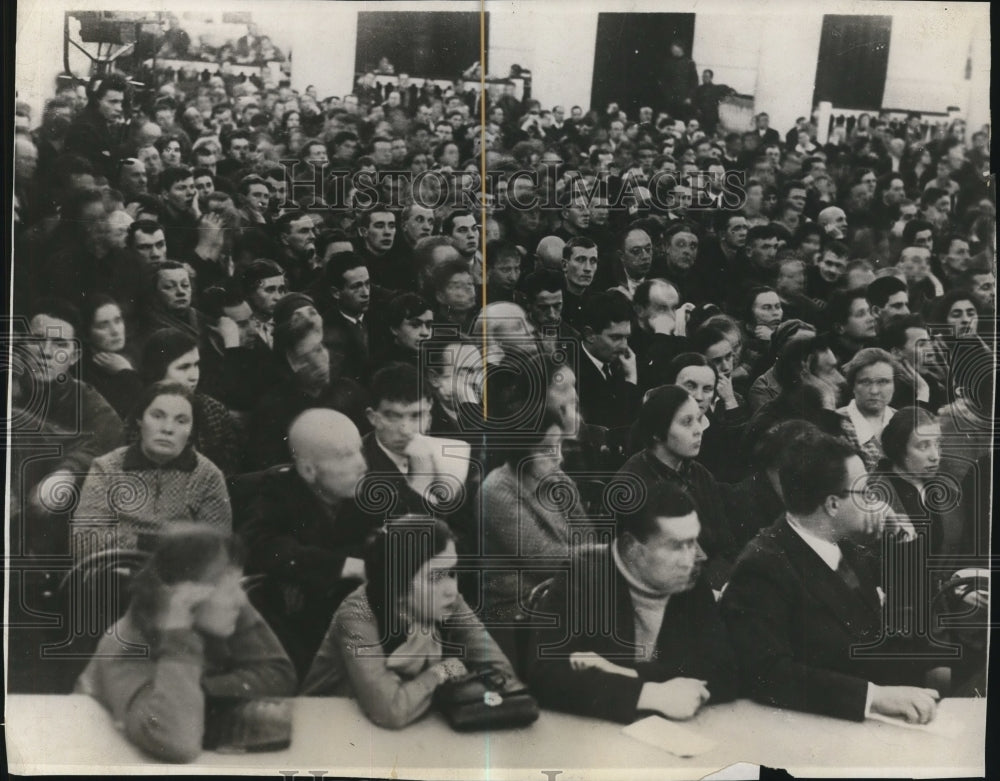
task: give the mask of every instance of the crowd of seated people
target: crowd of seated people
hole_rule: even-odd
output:
[[[436,687],[485,667],[525,682],[542,706],[626,723],[646,712],[681,720],[733,698],[860,721],[871,713],[928,723],[940,698],[986,691],[980,656],[934,656],[959,629],[909,634],[884,625],[881,597],[926,614],[933,606],[882,571],[889,557],[940,570],[935,589],[987,557],[995,359],[995,210],[985,129],[966,137],[963,123],[932,139],[874,117],[820,146],[808,121],[782,138],[762,112],[749,131],[712,133],[644,107],[634,116],[499,97],[481,126],[474,93],[330,96],[225,79],[163,85],[154,102],[138,100],[125,78],[111,74],[94,87],[85,106],[61,91],[15,139],[11,525],[26,556],[73,558],[74,567],[97,566],[110,551],[135,562],[115,602],[86,599],[79,581],[40,571],[23,575],[15,611],[61,614],[87,605],[106,634],[72,638],[90,665],[39,658],[38,646],[64,641],[66,629],[12,622],[10,676],[12,691],[91,693],[109,708],[129,739],[160,760],[187,761],[199,754],[206,697],[353,696],[375,724],[400,729],[432,709]],[[606,611],[607,634],[569,633],[580,611]],[[886,637],[893,661],[853,658],[850,649]],[[152,653],[140,659],[112,655],[119,642],[148,644]],[[490,570],[490,558],[524,562],[524,571]],[[563,619],[537,626],[531,617],[548,612]],[[493,177],[479,181],[481,152]]]
[[[176,14],[168,13],[161,24],[161,32],[155,38],[156,56],[162,59],[195,60],[254,65],[285,60],[285,56],[268,35],[261,34],[257,24],[249,22],[243,35],[221,42],[208,35],[199,35],[197,41],[193,41]]]

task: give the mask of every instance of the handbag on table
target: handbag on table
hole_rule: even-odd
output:
[[[539,717],[539,706],[534,698],[523,684],[506,676],[502,671],[490,668],[473,672],[440,685],[434,694],[434,702],[455,731],[471,731],[525,726],[534,722]]]

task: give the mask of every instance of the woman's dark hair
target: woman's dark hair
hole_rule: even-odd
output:
[[[782,390],[787,392],[801,385],[802,381],[801,373],[803,368],[812,369],[808,364],[812,362],[815,356],[828,349],[828,344],[825,338],[818,336],[812,336],[798,340],[793,340],[786,343],[779,353],[775,363],[774,375]]]
[[[535,431],[518,438],[516,444],[504,450],[504,462],[513,469],[517,470],[520,463],[530,459],[538,452],[541,447],[547,432],[551,427],[557,426],[562,430],[563,422],[561,416],[554,410],[546,408],[539,425]]]
[[[831,294],[825,314],[827,323],[831,330],[835,330],[835,327],[845,325],[850,315],[854,301],[859,299],[867,301],[865,288],[856,288],[851,290],[838,290]]]
[[[754,323],[753,308],[757,298],[761,295],[767,293],[777,293],[772,287],[766,286],[754,286],[748,293],[744,301],[740,313],[744,323],[752,334],[754,327]]]
[[[718,381],[718,374],[715,368],[703,354],[695,352],[686,352],[675,356],[669,363],[663,376],[666,384],[674,385],[680,372],[685,368],[692,366],[705,367],[712,370]]]
[[[389,318],[388,325],[392,327],[398,327],[406,320],[417,317],[425,312],[434,310],[433,305],[417,293],[407,292],[398,295],[391,300],[387,314]]]
[[[109,295],[102,293],[97,293],[86,298],[81,309],[81,330],[77,337],[86,345],[90,342],[90,330],[96,316],[97,311],[105,306],[112,305],[116,306],[122,312],[122,306],[116,299]]]
[[[156,331],[151,335],[144,346],[141,365],[141,374],[144,384],[152,384],[164,380],[169,366],[175,360],[198,347],[197,341],[191,336],[178,330],[170,328],[164,328]]]
[[[443,553],[449,543],[454,543],[456,538],[448,525],[439,519],[414,515],[407,515],[387,523],[367,538],[363,555],[367,583],[365,587],[366,597],[379,625],[380,637],[384,651],[389,652],[400,645],[405,638],[406,625],[399,613],[400,605],[410,593],[413,579],[422,566],[432,558]]]
[[[881,436],[881,441],[886,460],[893,466],[902,467],[910,436],[917,427],[937,423],[937,417],[927,410],[921,407],[912,406],[902,408],[897,411],[883,429]]]
[[[163,135],[154,141],[153,145],[162,155],[167,146],[172,142],[176,141],[180,147],[181,157],[181,164],[184,165],[188,163],[190,159],[190,144],[185,135],[178,133],[169,133]]]
[[[690,345],[693,350],[703,355],[712,347],[723,342],[728,342],[728,329],[724,326],[713,323],[705,323],[695,331],[691,339]],[[739,332],[738,325],[735,330]]]
[[[160,533],[156,546],[144,566],[133,578],[130,584],[131,599],[130,612],[145,638],[154,639],[158,633],[155,627],[157,617],[166,606],[166,588],[184,582],[213,583],[230,567],[242,567],[245,555],[240,538],[224,533],[208,524],[171,523]]]
[[[658,440],[664,440],[680,407],[687,401],[693,401],[692,397],[685,389],[675,385],[665,385],[653,390],[644,401],[639,413],[637,422],[639,431],[642,432],[643,443],[645,447],[653,447]]]

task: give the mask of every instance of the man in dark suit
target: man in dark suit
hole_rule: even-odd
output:
[[[366,413],[373,430],[363,438],[362,449],[369,468],[369,483],[359,489],[358,494],[362,508],[370,512],[379,512],[386,518],[412,513],[424,515],[431,512],[446,520],[458,531],[468,518],[475,487],[466,483],[471,471],[474,477],[478,474],[473,470],[466,471],[461,488],[455,484],[455,474],[445,474],[444,461],[446,450],[454,453],[465,446],[454,440],[443,440],[424,435],[432,404],[430,383],[425,384],[414,365],[397,363],[382,368],[374,374],[371,384],[370,403]],[[383,508],[372,506],[365,497],[375,499],[383,494],[386,485],[392,485],[393,501]]]
[[[594,241],[585,237],[576,237],[565,243],[562,249],[562,267],[565,283],[561,313],[562,321],[579,331],[582,327],[581,318],[584,304],[591,293],[600,290],[592,285],[599,266],[598,247]],[[540,243],[539,250],[543,249]]]
[[[264,582],[250,592],[251,600],[278,635],[301,676],[306,672],[340,601],[364,579],[364,566],[361,553],[366,536],[374,528],[354,504],[355,489],[366,473],[359,432],[352,422],[338,411],[311,408],[297,417],[288,430],[288,440],[294,463],[293,468],[262,473],[242,531],[248,546],[247,573],[266,575]]]
[[[323,341],[329,352],[334,373],[365,385],[369,379],[371,359],[369,321],[368,315],[371,303],[371,284],[368,266],[363,258],[352,252],[344,252],[332,256],[324,271],[324,288],[317,300],[318,307],[323,318]]]
[[[114,181],[117,175],[122,149],[126,100],[131,90],[128,81],[121,74],[112,74],[100,81],[85,109],[78,114],[69,127],[65,141],[64,151],[79,154],[91,162],[96,170],[110,181]]]
[[[778,132],[769,126],[769,114],[762,112],[755,117],[755,134],[759,140],[758,148],[762,149],[770,145],[780,145],[781,140]]]
[[[571,561],[572,575],[556,578],[538,609],[562,617],[555,626],[538,631],[533,638],[526,676],[544,707],[628,723],[644,712],[659,713],[673,719],[690,719],[707,702],[724,702],[735,697],[737,680],[735,660],[711,590],[700,572],[704,554],[698,544],[700,526],[693,502],[687,493],[672,484],[652,485],[643,500],[617,515],[614,534],[609,544],[580,551]],[[592,622],[605,629],[588,633],[584,627]]]
[[[581,354],[579,358],[578,379],[581,412],[586,422],[611,429],[630,426],[635,417],[641,401],[641,395],[637,382],[636,358],[628,344],[631,328],[632,313],[629,301],[619,291],[608,291],[593,294],[586,302],[582,311]]]
[[[935,715],[938,691],[924,687],[926,673],[933,663],[906,653],[917,649],[909,639],[884,637],[878,560],[857,543],[879,527],[877,511],[867,496],[868,476],[860,456],[844,441],[825,434],[803,445],[778,468],[787,516],[759,533],[739,557],[722,600],[722,609],[742,670],[743,682],[749,695],[765,704],[861,721],[874,712],[916,723],[928,723]]]

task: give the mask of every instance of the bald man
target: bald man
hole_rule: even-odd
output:
[[[817,217],[817,222],[820,228],[829,236],[838,240],[842,240],[846,237],[848,229],[847,217],[845,211],[839,207],[835,206],[828,206],[820,211]]]
[[[561,238],[554,235],[542,237],[536,249],[536,269],[547,268],[562,272],[563,268],[563,248],[566,242]]]
[[[348,417],[330,409],[309,409],[297,416],[288,429],[288,440],[294,464],[248,477],[254,484],[247,492],[253,494],[242,531],[249,547],[247,572],[266,575],[263,583],[250,594],[252,601],[281,640],[301,677],[305,674],[339,603],[365,577],[361,551],[365,540],[380,519],[365,513],[354,498],[367,470],[358,429]]]

